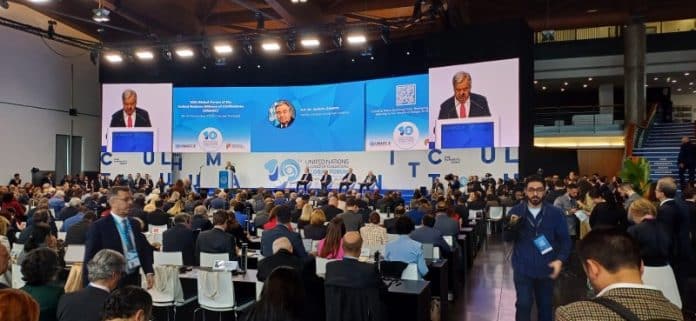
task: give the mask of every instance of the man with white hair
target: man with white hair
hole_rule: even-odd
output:
[[[477,94],[471,92],[472,84],[471,74],[461,71],[453,75],[452,83],[454,95],[446,100],[441,104],[438,119],[462,119],[472,117],[487,117],[491,115],[486,97],[481,95]]]
[[[119,253],[113,250],[105,249],[98,252],[88,263],[88,276],[89,282],[88,286],[76,292],[66,294],[59,300],[56,317],[58,321],[100,321],[102,316],[102,311],[104,303],[112,291],[117,287],[122,274],[125,272],[125,258]]]
[[[262,282],[264,282],[274,269],[280,266],[287,266],[297,270],[300,275],[304,264],[303,263],[302,259],[294,255],[293,254],[293,248],[288,238],[284,237],[280,237],[272,243],[272,247],[273,255],[265,258],[258,263],[257,279]]]
[[[49,208],[53,209],[55,214],[57,214],[61,212],[61,211],[65,206],[65,198],[64,200],[65,195],[63,190],[56,190],[52,197],[49,200]]]
[[[57,214],[56,220],[63,221],[64,221],[78,214],[81,204],[82,206],[82,201],[78,197],[74,197],[70,199],[70,200],[67,207],[65,207],[58,213]]]
[[[112,115],[110,123],[110,127],[125,127],[129,128],[138,127],[152,127],[148,112],[141,108],[137,107],[137,93],[131,89],[126,89],[122,94],[122,104],[123,108],[116,111]]]

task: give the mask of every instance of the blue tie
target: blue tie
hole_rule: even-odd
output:
[[[135,247],[130,236],[131,234],[131,227],[127,218],[122,220],[123,227],[121,230],[120,228],[122,240],[123,238],[126,244],[127,252],[136,252]]]

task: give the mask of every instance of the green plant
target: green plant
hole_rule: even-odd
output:
[[[633,159],[629,158],[625,159],[619,175],[625,183],[626,182],[631,183],[636,193],[640,195],[644,195],[644,193],[648,192],[651,184],[650,175],[650,164],[644,157],[638,157]]]

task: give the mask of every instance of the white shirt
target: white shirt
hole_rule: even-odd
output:
[[[633,283],[616,283],[610,285],[606,287],[596,295],[599,297],[603,296],[607,292],[613,289],[622,288],[633,288],[644,289],[657,290],[657,288],[648,285]]]
[[[127,218],[123,218],[111,212],[111,215],[115,221],[115,224],[121,224],[122,227],[122,225],[124,220],[128,219]],[[123,251],[124,257],[126,253],[128,253],[127,245],[123,239],[122,239],[119,228],[117,225],[117,231],[119,235],[119,239],[121,239],[123,250]],[[133,245],[137,249],[136,243],[134,237],[132,227],[131,230],[129,234],[129,236]]]
[[[457,116],[460,117],[462,110],[462,106],[464,107],[466,116],[468,118],[470,114],[470,97],[468,98],[467,99],[463,104],[458,101],[455,96],[455,103],[457,107],[456,109],[457,111]]]
[[[534,208],[528,207],[528,209],[533,216],[535,220],[536,218],[540,212],[541,211],[541,207],[537,208]]]
[[[124,111],[123,112],[124,126],[127,127],[128,127],[128,119],[129,115]],[[132,126],[135,127],[136,117],[136,112],[135,109],[130,117],[132,117]]]
[[[107,287],[96,284],[90,281],[89,286],[99,289],[100,289],[107,292],[107,293],[111,293],[110,289],[107,288]]]
[[[663,204],[669,201],[670,201],[674,200],[672,198],[668,198],[660,202],[660,206],[663,206]]]

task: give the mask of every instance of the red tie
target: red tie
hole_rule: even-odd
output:
[[[127,121],[127,126],[128,128],[132,128],[133,126],[132,116],[130,115],[129,114]]]
[[[462,118],[467,118],[467,113],[466,108],[464,103],[461,103],[460,113],[459,117]]]

